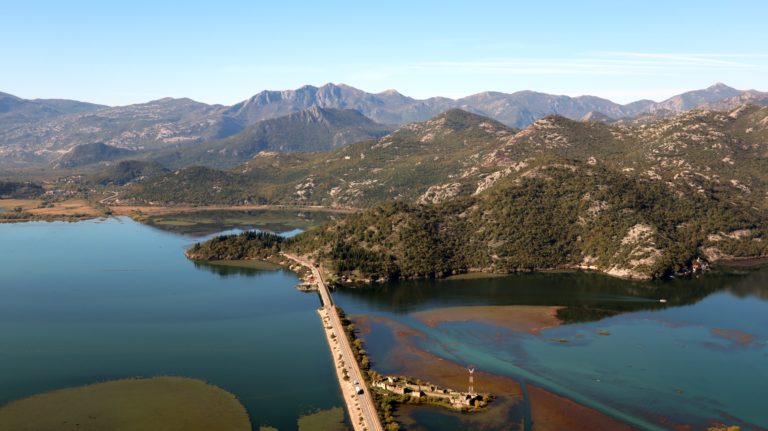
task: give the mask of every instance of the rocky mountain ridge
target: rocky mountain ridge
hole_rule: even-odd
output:
[[[107,107],[71,101],[26,101],[3,93],[0,98],[0,164],[11,165],[47,164],[64,152],[79,144],[99,142],[136,151],[154,151],[168,148],[181,150],[236,135],[257,122],[287,115],[314,107],[328,109],[353,109],[378,123],[399,125],[429,119],[449,109],[458,108],[494,119],[511,127],[524,127],[548,115],[558,115],[578,120],[588,115],[606,121],[645,116],[647,121],[670,116],[697,106],[729,110],[744,102],[768,105],[768,94],[751,90],[742,92],[718,83],[706,89],[682,94],[661,102],[641,101],[623,105],[593,96],[567,97],[527,91],[513,93],[485,92],[458,99],[436,97],[420,100],[405,96],[394,90],[373,94],[345,85],[326,84],[320,87],[308,86],[286,91],[264,91],[233,106],[209,105],[186,99],[162,99],[146,103],[119,107]]]

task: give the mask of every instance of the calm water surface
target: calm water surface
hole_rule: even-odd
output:
[[[313,411],[343,405],[316,309],[320,303],[315,293],[307,294],[294,289],[297,280],[293,273],[198,267],[184,258],[183,250],[200,239],[167,233],[124,219],[71,223],[42,223],[0,224],[0,404],[48,390],[134,376],[179,375],[205,380],[233,392],[249,410],[254,426],[271,425],[283,430],[297,429],[297,417]]]
[[[714,420],[751,429],[768,429],[768,269],[741,274],[708,275],[699,279],[661,283],[635,283],[592,274],[537,274],[488,279],[397,283],[373,289],[342,289],[335,294],[336,302],[351,314],[388,317],[426,334],[427,338],[415,338],[420,348],[460,364],[475,364],[479,369],[540,386],[647,430],[666,429],[661,423],[666,417],[678,424],[692,424],[695,429],[704,429]],[[539,336],[512,332],[496,326],[474,322],[444,322],[432,328],[411,317],[412,312],[464,305],[566,305],[560,314],[567,324],[542,331]],[[366,336],[368,350],[378,371],[397,374],[406,368],[394,359],[395,338],[385,325],[372,324],[372,332]],[[460,417],[425,408],[412,416],[427,429],[465,429]]]
[[[180,375],[203,379],[235,393],[247,407],[256,428],[268,424],[283,430],[296,429],[297,416],[342,404],[317,314],[318,297],[295,290],[296,276],[288,272],[198,267],[185,259],[182,251],[201,238],[164,232],[123,219],[74,223],[0,224],[0,404],[47,390],[133,376]],[[768,428],[768,270],[736,274],[712,275],[696,280],[656,284],[627,282],[590,274],[538,274],[491,279],[396,283],[372,289],[343,289],[334,294],[338,303],[349,313],[392,318],[427,334],[419,347],[460,364],[473,363],[484,371],[507,376],[554,391],[646,429],[659,429],[660,416],[703,428],[712,420],[740,424],[746,429]],[[412,312],[466,305],[561,305],[565,325],[543,331],[540,336],[516,333],[476,322],[456,322],[427,327],[410,316]],[[390,358],[396,338],[381,325],[374,325],[366,346],[380,372],[397,373],[403,366]],[[467,429],[460,417],[423,408],[413,415],[427,430]]]

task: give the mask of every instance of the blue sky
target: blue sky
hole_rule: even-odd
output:
[[[69,98],[113,105],[141,102],[166,96],[191,98],[210,103],[232,104],[265,89],[293,89],[305,84],[344,83],[372,92],[393,88],[417,98],[436,96],[459,97],[487,90],[510,92],[527,89],[566,95],[594,94],[623,103],[643,98],[659,100],[683,91],[705,87],[719,81],[738,88],[768,90],[768,24],[768,1],[743,1],[585,1],[388,1],[384,2],[282,1],[66,1],[2,0],[0,30],[0,90],[28,98]]]

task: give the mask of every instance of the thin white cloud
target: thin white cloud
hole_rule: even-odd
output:
[[[765,69],[768,56],[760,54],[726,54],[722,55],[710,54],[645,53],[635,52],[609,52],[570,58],[502,58],[459,61],[441,61],[417,63],[404,67],[413,71],[427,71],[449,73],[457,73],[531,75],[545,74],[551,75],[664,75],[693,70],[728,71],[754,69]]]
[[[640,59],[646,62],[674,65],[724,66],[727,67],[752,67],[757,66],[753,63],[744,61],[749,59],[758,60],[768,58],[768,56],[760,54],[708,54],[686,53],[657,53],[635,52],[611,52],[607,54],[620,58]],[[733,61],[733,59],[739,59],[742,61]]]

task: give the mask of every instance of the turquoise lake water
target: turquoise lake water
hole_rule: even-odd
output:
[[[342,289],[335,294],[336,302],[350,314],[390,318],[428,335],[413,338],[420,348],[459,364],[473,364],[484,372],[512,377],[522,382],[539,386],[614,416],[641,429],[654,430],[667,429],[663,421],[693,425],[693,429],[704,429],[714,421],[741,425],[743,429],[768,429],[768,269],[738,274],[712,274],[698,279],[656,283],[628,282],[594,274],[537,274],[488,279],[406,282],[369,289]],[[414,319],[411,312],[464,305],[561,305],[566,324],[542,331],[538,336],[471,321],[443,323],[430,327]],[[386,374],[397,374],[407,368],[396,360],[393,333],[384,325],[373,323],[365,346],[377,370]],[[433,409],[416,410],[413,416],[425,430],[467,429],[461,417]],[[528,429],[537,429],[529,420]]]
[[[0,404],[44,391],[121,378],[166,375],[188,376],[211,382],[235,394],[247,408],[256,429],[267,424],[284,431],[297,429],[297,417],[314,411],[343,405],[318,315],[319,299],[315,293],[302,293],[293,288],[298,280],[292,272],[198,267],[183,256],[184,249],[200,239],[168,233],[121,218],[103,221],[0,224]]]
[[[316,310],[320,303],[316,294],[296,291],[296,276],[288,272],[197,266],[185,259],[182,251],[202,238],[165,232],[124,219],[70,223],[0,224],[0,404],[43,391],[120,378],[161,375],[182,375],[206,380],[235,393],[247,408],[255,428],[267,424],[283,430],[296,430],[298,416],[343,404]],[[408,282],[363,289],[340,289],[334,296],[347,313],[392,318],[429,335],[419,347],[460,364],[473,363],[482,371],[508,376],[547,389],[636,425],[640,429],[664,429],[658,418],[667,417],[703,430],[713,419],[751,429],[768,429],[768,269],[738,273],[711,274],[699,279],[657,283],[634,283],[592,274],[537,274],[488,279]],[[566,323],[535,336],[475,322],[455,322],[426,327],[410,315],[418,311],[470,305],[560,305]],[[392,374],[403,368],[392,356],[395,337],[382,325],[373,325],[366,346],[378,371]],[[417,409],[413,415],[421,428],[435,430],[468,429],[461,417],[433,409]]]

